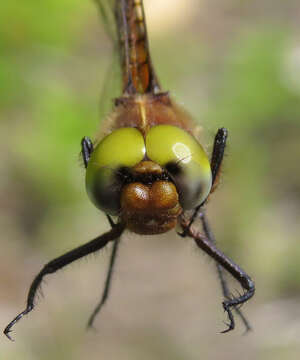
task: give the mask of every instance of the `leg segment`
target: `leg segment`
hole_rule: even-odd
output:
[[[220,279],[221,286],[223,295],[225,299],[230,299],[230,293],[225,277],[222,266],[217,262],[216,261],[216,265],[219,279]],[[208,223],[204,210],[203,209],[199,215],[201,219],[202,224],[205,235],[211,242],[212,244],[216,245],[216,241],[214,235],[211,230]],[[243,322],[247,332],[252,329],[251,328],[251,327],[243,314],[241,310],[240,310],[236,307],[234,307],[234,309]]]
[[[187,230],[187,235],[195,240],[197,246],[207,253],[211,257],[220,265],[230,273],[241,285],[245,290],[244,294],[239,296],[235,298],[230,298],[224,301],[223,302],[223,309],[227,312],[229,320],[228,328],[223,331],[223,333],[227,332],[234,329],[235,325],[234,318],[232,313],[231,308],[244,303],[250,299],[254,295],[255,289],[254,283],[248,275],[236,264],[224,254],[219,250],[216,247],[213,243],[193,227],[189,226],[189,222],[182,219],[181,225],[186,232]]]
[[[105,283],[105,285],[101,300],[94,310],[88,321],[88,327],[92,327],[95,318],[106,301],[109,293],[112,275],[113,268],[115,260],[120,239],[118,236],[115,240],[113,247],[112,254],[111,254],[109,267]],[[90,156],[93,151],[93,146],[92,142],[89,137],[84,137],[81,142],[81,146],[82,150],[81,151],[85,167],[86,169],[87,167]],[[111,227],[113,230],[117,225],[113,221],[110,215],[106,214],[106,216]]]
[[[212,182],[212,192],[215,188],[217,184],[217,180],[220,174],[221,167],[224,155],[226,145],[226,141],[228,136],[228,132],[226,128],[219,128],[215,137],[212,155],[211,160]]]
[[[122,224],[116,224],[114,228],[91,241],[70,251],[63,255],[53,260],[46,264],[40,272],[35,278],[31,285],[28,295],[27,300],[27,305],[26,309],[14,318],[7,326],[4,331],[4,334],[11,340],[12,340],[9,334],[11,332],[11,328],[25,315],[32,311],[35,305],[34,303],[37,292],[45,275],[53,273],[71,263],[75,261],[104,247],[109,241],[113,241],[120,237],[124,230],[125,226]]]
[[[228,133],[227,128],[219,128],[215,137],[214,144],[211,159],[212,182],[211,194],[215,190],[218,180],[220,173],[221,166],[224,155]],[[203,206],[207,199],[205,199],[204,202],[199,205],[195,208],[193,213],[190,219],[189,226],[190,227],[196,219],[201,208]],[[182,231],[184,232],[178,234],[183,237],[187,236],[187,231]]]
[[[107,219],[112,229],[114,226],[116,226],[116,225],[110,215],[106,214]]]
[[[110,260],[107,274],[104,288],[100,302],[98,304],[91,315],[88,322],[87,327],[89,328],[93,327],[93,323],[95,318],[105,303],[108,297],[110,289],[112,276],[116,258],[119,245],[120,241],[120,238],[117,238],[114,242]]]
[[[90,138],[88,137],[84,137],[81,142],[81,152],[83,160],[85,167],[86,169],[90,156],[93,151],[93,144]]]

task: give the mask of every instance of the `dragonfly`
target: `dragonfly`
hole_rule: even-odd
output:
[[[144,9],[142,0],[94,0],[98,6],[108,33],[114,39],[118,50],[121,73],[122,94],[114,100],[114,107],[103,123],[101,136],[93,141],[88,137],[84,137],[81,142],[81,154],[85,168],[86,188],[88,196],[95,206],[106,214],[110,228],[107,232],[47,263],[33,280],[28,293],[26,309],[16,316],[5,328],[4,333],[11,340],[10,332],[15,324],[34,309],[37,293],[45,276],[51,274],[73,262],[103,248],[109,243],[113,244],[102,297],[88,320],[88,327],[92,327],[96,316],[106,302],[109,294],[114,266],[121,237],[126,230],[141,235],[154,235],[167,232],[179,227],[178,234],[182,237],[187,237],[194,241],[196,245],[215,261],[224,299],[222,305],[228,317],[225,330],[221,333],[227,333],[235,328],[234,312],[240,317],[247,331],[252,328],[239,307],[255,294],[255,283],[244,270],[217,248],[216,241],[206,216],[205,207],[210,196],[217,189],[229,130],[225,128],[218,129],[215,136],[212,153],[209,158],[197,137],[197,125],[184,109],[177,105],[167,91],[163,91],[155,72],[150,54]],[[243,291],[235,296],[231,293],[225,275],[226,271],[241,284]],[[196,219],[201,225],[202,229],[198,229]]]

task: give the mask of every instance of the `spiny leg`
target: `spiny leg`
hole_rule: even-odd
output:
[[[115,240],[120,237],[123,232],[125,227],[124,224],[119,223],[114,226],[114,228],[91,241],[68,252],[59,257],[54,259],[45,265],[39,273],[35,278],[32,283],[27,297],[27,305],[25,310],[19,314],[8,324],[4,330],[4,333],[11,341],[12,339],[9,334],[11,332],[11,328],[25,315],[32,311],[35,305],[34,304],[37,292],[45,275],[53,273],[71,263],[77,260],[102,248],[110,241]]]
[[[111,280],[112,276],[113,268],[115,262],[118,246],[121,238],[117,238],[114,243],[111,256],[108,270],[105,283],[104,290],[101,299],[99,303],[94,310],[88,321],[88,327],[92,327],[95,318],[106,301],[108,297],[110,288]],[[93,151],[93,146],[92,142],[89,137],[84,137],[81,142],[81,148],[82,148],[81,152],[84,162],[85,168],[87,168],[88,162]],[[112,219],[110,215],[106,214],[106,216],[112,229],[116,226]]]
[[[228,132],[226,128],[220,128],[217,133],[215,137],[212,155],[211,159],[212,181],[212,188],[211,193],[214,191],[218,183],[218,179],[221,172],[221,168],[225,150],[227,137],[228,137]],[[217,269],[224,297],[228,299],[230,296],[230,294],[227,283],[224,277],[223,268],[217,262]],[[209,226],[204,210],[201,210],[203,216],[200,216],[205,234],[213,243],[216,246],[216,241],[214,236]],[[235,307],[235,310],[242,320],[246,328],[248,332],[251,328],[247,320],[239,309]],[[199,212],[199,210],[198,209],[195,211]],[[197,215],[195,212],[195,218]]]
[[[110,258],[108,270],[106,277],[104,289],[101,298],[100,302],[98,303],[90,317],[87,326],[88,328],[92,328],[94,320],[97,315],[98,314],[105,303],[108,297],[110,289],[112,276],[116,258],[119,245],[120,241],[120,238],[117,238],[114,242],[111,255]]]
[[[189,226],[189,222],[182,218],[181,223],[182,228],[187,231],[187,235],[195,240],[197,246],[203,250],[232,275],[241,285],[245,290],[244,294],[239,296],[235,298],[230,298],[224,301],[223,302],[223,309],[227,312],[229,320],[228,328],[223,331],[223,333],[233,330],[235,326],[234,318],[232,313],[231,308],[244,303],[250,299],[254,295],[255,289],[254,283],[244,270],[243,270],[223,253],[219,250],[216,247],[209,239],[201,234],[198,230],[191,226]]]
[[[217,185],[223,159],[228,135],[228,132],[226,128],[219,128],[215,136],[214,144],[211,159],[212,182],[212,185],[210,193],[214,191]],[[189,223],[189,227],[191,226],[197,217],[199,212],[201,208],[205,203],[207,199],[205,201],[196,207],[190,219]],[[187,234],[187,230],[179,234],[180,236],[185,237]]]
[[[220,128],[217,132],[214,142],[213,150],[211,158],[212,181],[212,192],[215,188],[217,184],[217,180],[219,176],[221,171],[221,167],[223,159],[226,146],[226,143],[228,135],[228,130],[225,128]]]
[[[81,144],[81,152],[83,160],[85,167],[86,168],[87,168],[88,162],[92,152],[93,152],[93,144],[90,138],[86,136],[82,139]]]
[[[208,223],[208,221],[204,210],[203,208],[199,214],[202,224],[205,235],[215,246],[216,244],[216,240],[212,231]],[[230,293],[227,282],[225,278],[225,275],[223,271],[224,270],[220,264],[216,262],[216,264],[218,275],[221,285],[222,291],[224,298],[229,299],[230,299]],[[252,329],[248,321],[243,314],[241,310],[236,307],[234,307],[235,310],[237,314],[241,319],[244,324],[246,331],[247,332]]]
[[[212,184],[211,194],[214,191],[218,183],[218,179],[220,175],[222,162],[224,155],[228,133],[227,129],[221,127],[217,132],[214,142],[213,150],[211,158]],[[193,224],[194,220],[199,216],[201,219],[204,231],[207,238],[215,245],[216,243],[215,238],[212,232],[209,227],[203,208],[203,204],[200,204],[194,211],[189,223],[189,227]],[[230,293],[228,289],[227,283],[224,277],[223,270],[222,266],[216,262],[217,270],[221,285],[224,297],[228,299],[230,297]],[[247,320],[239,309],[235,307],[235,310],[242,320],[246,328],[248,332],[251,328]],[[186,235],[185,231],[180,235]]]

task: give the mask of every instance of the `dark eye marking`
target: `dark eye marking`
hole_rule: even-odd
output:
[[[177,176],[182,174],[182,169],[178,162],[170,162],[165,165],[165,169],[171,174],[174,176]]]
[[[125,166],[121,166],[123,167],[120,167],[115,171],[115,175],[117,179],[120,183],[129,183],[133,181],[133,179],[132,174],[130,168]]]

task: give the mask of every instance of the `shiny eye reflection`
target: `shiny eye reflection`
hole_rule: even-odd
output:
[[[188,163],[191,159],[192,154],[190,148],[186,145],[182,143],[178,142],[173,145],[172,149],[175,155],[179,160],[180,158],[180,162],[184,163]]]

